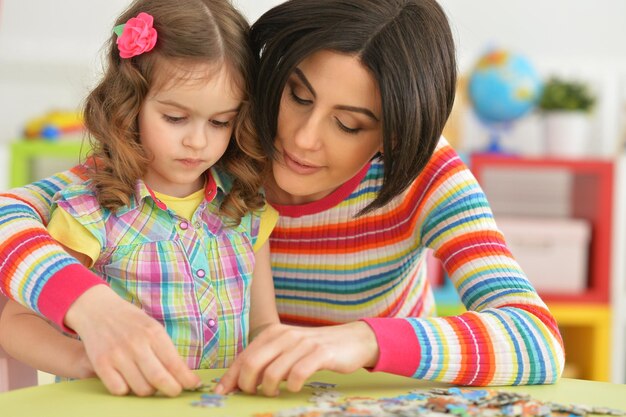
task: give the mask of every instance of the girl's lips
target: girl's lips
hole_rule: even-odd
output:
[[[322,167],[311,165],[306,164],[308,163],[301,162],[293,158],[293,157],[283,150],[283,159],[286,167],[297,174],[305,175],[309,175],[318,172]]]
[[[199,159],[178,159],[178,161],[184,165],[191,167],[199,166],[199,165],[203,163],[203,161]]]

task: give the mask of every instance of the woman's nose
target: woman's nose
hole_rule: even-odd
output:
[[[320,149],[322,144],[321,137],[322,139],[322,120],[313,113],[309,113],[307,117],[300,120],[300,124],[297,129],[295,137],[296,145],[304,149],[315,150]]]

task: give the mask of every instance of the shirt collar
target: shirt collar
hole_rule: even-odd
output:
[[[141,206],[146,198],[153,200],[156,206],[163,210],[167,210],[167,206],[159,199],[155,195],[152,189],[150,189],[144,181],[140,179],[136,184],[133,196],[127,206],[120,207],[117,212],[117,215],[122,215],[128,212],[136,209]],[[225,174],[211,167],[206,173],[207,179],[205,189],[205,200],[210,203],[215,199],[218,194],[223,194],[227,192],[226,188],[230,186],[230,178]]]

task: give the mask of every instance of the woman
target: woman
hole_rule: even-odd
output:
[[[445,14],[434,0],[290,0],[270,10],[253,25],[251,39],[261,59],[255,103],[259,132],[267,153],[274,157],[272,175],[265,183],[267,199],[282,215],[270,239],[278,308],[283,324],[267,327],[235,362],[216,390],[226,392],[236,386],[253,393],[260,382],[264,394],[275,396],[279,382],[286,379],[288,390],[298,390],[306,377],[319,368],[347,372],[363,367],[416,377],[470,385],[552,383],[559,377],[563,366],[563,346],[556,323],[509,252],[483,194],[472,175],[440,135],[452,105],[456,79],[453,41]],[[174,353],[162,329],[144,314],[120,300],[96,279],[86,280],[85,272],[52,243],[39,222],[47,217],[48,201],[57,189],[82,180],[75,170],[6,194],[2,202],[3,263],[0,267],[3,291],[51,319],[76,331],[82,337],[97,374],[110,384],[134,391],[148,386],[172,395],[198,382]],[[469,312],[457,317],[434,318],[434,297],[426,279],[425,248],[431,248],[443,264]],[[17,255],[19,246],[39,251],[27,259]]]

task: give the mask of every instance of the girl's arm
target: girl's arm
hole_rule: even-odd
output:
[[[13,301],[9,300],[4,309],[0,318],[0,345],[14,358],[34,368],[63,377],[74,378],[88,378],[96,375],[86,353],[83,343],[79,340],[65,335],[42,317]]]
[[[269,239],[267,240],[255,254],[255,264],[251,286],[250,313],[250,333],[249,337],[250,341],[254,340],[264,329],[273,324],[279,323],[279,319],[275,301],[275,297],[270,258]]]

